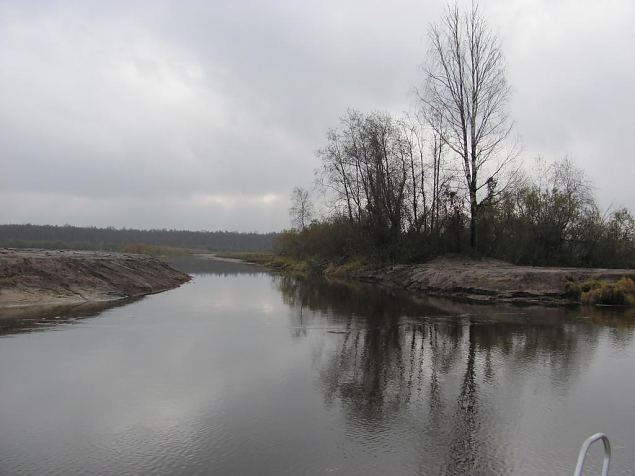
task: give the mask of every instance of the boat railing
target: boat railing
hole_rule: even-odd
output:
[[[610,443],[608,437],[603,433],[596,433],[585,440],[580,449],[576,466],[574,476],[582,476],[585,460],[589,449],[592,444],[600,440],[603,442],[604,452],[603,462],[601,476],[608,476],[611,453]]]

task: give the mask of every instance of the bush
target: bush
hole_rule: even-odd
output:
[[[587,290],[581,292],[581,301],[586,304],[622,305],[635,305],[635,282],[629,278],[623,278],[616,282],[599,282],[595,281]]]
[[[566,295],[577,300],[581,299],[583,293],[587,293],[607,283],[602,281],[594,280],[589,281],[580,282],[578,281],[569,281],[565,286],[566,291]]]
[[[335,261],[341,260],[357,254],[366,254],[370,252],[367,235],[363,231],[360,226],[337,220],[313,223],[302,231],[292,230],[286,230],[280,234],[275,245],[275,249],[279,254],[304,259]]]

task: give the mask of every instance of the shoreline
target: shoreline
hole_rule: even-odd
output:
[[[118,301],[158,293],[177,287],[190,280],[190,276],[174,269],[159,259],[145,255],[124,253],[84,251],[0,248],[0,309],[4,311],[0,315],[16,312],[27,308],[94,303],[114,303]]]
[[[556,306],[581,304],[580,293],[575,291],[576,286],[586,282],[594,281],[614,283],[623,278],[635,279],[635,269],[623,269],[521,266],[487,258],[477,259],[466,257],[441,257],[421,264],[371,265],[349,262],[340,265],[328,264],[313,265],[306,261],[299,261],[276,256],[240,254],[236,253],[230,257],[254,264],[262,265],[274,271],[293,274],[305,274],[316,271],[325,277],[369,283],[390,289],[396,289],[414,296],[446,297],[473,303],[493,304],[502,303]]]
[[[490,259],[475,260],[467,258],[439,258],[423,264],[382,266],[378,267],[366,266],[352,271],[348,276],[354,279],[387,287],[396,287],[414,295],[421,295],[451,297],[475,303],[508,303],[528,305],[570,305],[581,304],[579,291],[573,290],[582,283],[593,281],[606,282],[616,282],[622,279],[635,277],[635,270],[625,269],[520,266]]]

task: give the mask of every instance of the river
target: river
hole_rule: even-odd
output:
[[[413,300],[366,286],[276,276],[246,265],[209,261],[196,267],[193,280],[177,289],[106,309],[47,311],[30,319],[0,320],[0,474],[65,475],[81,474],[348,475],[571,475],[580,445],[586,437],[600,430],[608,434],[613,445],[612,476],[635,473],[635,318],[632,311],[601,309],[593,310],[471,305],[440,299]],[[601,451],[595,447],[590,454],[589,469],[599,470]]]

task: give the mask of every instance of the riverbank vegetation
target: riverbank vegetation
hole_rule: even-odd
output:
[[[287,274],[304,276],[314,272],[319,272],[323,270],[314,267],[311,261],[287,255],[269,252],[223,252],[213,254],[217,258],[233,260],[238,260],[253,264],[260,265],[275,271],[280,271]]]
[[[590,304],[613,305],[635,305],[635,283],[632,278],[625,277],[617,281],[607,281],[595,280],[580,282],[572,282],[567,285],[567,291],[575,298],[579,299],[581,303]]]
[[[305,192],[295,188],[290,211],[295,229],[282,233],[276,248],[281,255],[308,260],[320,260],[338,264],[353,261],[412,263],[451,253],[485,256],[523,265],[635,268],[635,219],[626,208],[602,210],[594,196],[591,182],[569,157],[549,164],[544,159],[526,160],[521,157],[507,110],[510,92],[505,76],[505,65],[499,41],[475,6],[464,12],[450,6],[440,22],[429,30],[431,46],[424,68],[424,86],[417,92],[417,114],[400,116],[379,112],[346,111],[338,126],[328,131],[325,145],[316,153],[321,164],[317,172],[319,188],[326,195],[330,212],[311,221],[309,198]]]

